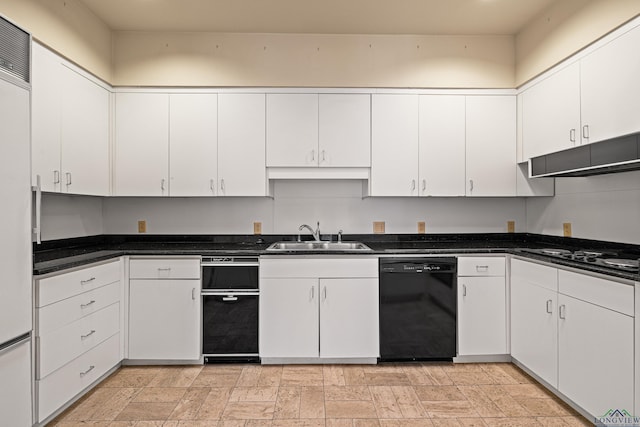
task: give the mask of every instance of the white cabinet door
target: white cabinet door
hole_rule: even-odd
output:
[[[419,133],[419,187],[421,196],[465,196],[465,96],[459,96],[421,95],[419,107],[420,112]]]
[[[219,94],[218,102],[218,196],[266,196],[265,139],[265,94]]]
[[[109,195],[110,180],[109,123],[110,95],[107,90],[67,67],[62,66],[61,84],[64,94],[62,98],[62,115],[60,131],[62,144],[62,160],[61,164],[62,180],[62,191],[68,193],[104,196]]]
[[[169,164],[169,95],[154,93],[116,93],[116,100],[115,139],[114,196],[169,196],[168,172]]]
[[[6,426],[19,427],[27,427],[32,426],[32,393],[31,386],[32,382],[31,373],[31,341],[29,340],[15,346],[0,350],[0,385],[0,414],[2,414],[2,424]]]
[[[32,50],[32,184],[36,186],[36,174],[41,176],[41,187],[43,191],[53,192],[60,191],[61,187],[60,173],[61,151],[60,133],[62,87],[59,83],[61,78],[62,68],[59,57],[37,43],[32,43]]]
[[[372,96],[372,160],[370,188],[371,196],[418,196],[418,174],[419,110],[419,95],[406,95],[381,94]]]
[[[259,316],[259,347],[260,357],[265,358],[294,357],[319,357],[319,292],[318,279],[304,278],[262,278],[260,285]]]
[[[201,327],[201,313],[200,280],[153,280],[135,279],[130,281],[129,308],[129,359],[154,360],[199,360],[201,353],[200,335]]]
[[[372,278],[351,278],[349,279],[320,279],[320,357],[336,358],[349,357],[379,357],[378,279]]]
[[[273,167],[318,166],[318,94],[266,94],[266,141],[267,145],[266,166]]]
[[[371,111],[369,94],[319,94],[319,166],[324,167],[371,167]]]
[[[458,277],[458,355],[486,355],[507,354],[506,337],[506,306],[505,277]]]
[[[514,196],[516,192],[516,96],[466,96],[466,160],[467,196]]]
[[[522,278],[516,278],[512,276],[511,285],[511,355],[552,386],[557,387],[558,364],[557,359],[558,350],[557,333],[558,326],[557,313],[557,292],[541,287]]]
[[[534,157],[570,148],[580,143],[581,137],[580,118],[580,65],[576,62],[548,77],[523,93],[522,129],[523,135],[523,156],[524,160]]]
[[[637,50],[640,43],[640,28],[635,28],[598,49],[581,60],[581,107],[584,142],[594,142],[640,131],[640,122],[637,115],[640,110],[640,57]]]
[[[170,105],[169,141],[170,151],[169,157],[170,181],[171,196],[216,196],[218,153],[217,98],[217,94],[171,94],[169,99]]]
[[[558,390],[594,416],[603,416],[610,408],[626,409],[634,406],[634,318],[593,304],[560,294],[558,299],[559,309],[559,369]]]
[[[16,338],[32,329],[32,296],[31,275],[32,271],[31,226],[31,203],[29,153],[30,148],[29,139],[30,116],[29,111],[29,91],[0,79],[0,161],[1,165],[0,170],[0,198],[3,202],[2,220],[0,224],[0,234],[2,241],[0,248],[0,270],[2,274],[0,289],[0,343]]]

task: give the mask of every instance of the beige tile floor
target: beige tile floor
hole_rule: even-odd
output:
[[[216,365],[160,367],[123,367],[48,425],[61,427],[84,426],[117,427],[248,427],[271,426],[335,427],[404,426],[414,427],[541,426],[592,425],[511,363],[481,364],[422,363],[418,364],[383,364],[375,366],[346,365],[304,366]]]

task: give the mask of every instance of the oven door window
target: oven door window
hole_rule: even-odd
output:
[[[232,295],[203,295],[203,355],[229,355],[258,354],[258,295],[234,294]]]
[[[202,268],[202,286],[203,290],[258,290],[258,266],[206,266]]]

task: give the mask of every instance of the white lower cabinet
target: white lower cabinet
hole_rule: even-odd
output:
[[[292,259],[288,257],[261,260],[260,279],[260,355],[262,359],[309,358],[343,359],[352,358],[375,358],[379,357],[377,259],[357,259],[346,257],[342,259],[316,258]]]
[[[634,407],[634,286],[604,280],[591,277],[559,270],[558,323],[558,390],[594,416],[602,416],[610,409],[625,409]],[[607,300],[617,293],[623,306],[628,302],[630,310],[618,311]],[[579,286],[571,287],[570,282],[574,282]]]
[[[507,354],[506,305],[505,263],[504,257],[459,257],[458,264],[458,356],[496,355]]]
[[[632,412],[634,404],[634,285],[514,259],[511,264],[511,355],[519,362],[592,416],[602,416],[610,409],[626,409]]]
[[[190,361],[199,360],[201,355],[200,334],[201,329],[200,266],[200,258],[153,258],[139,259],[130,259],[129,304],[129,344],[128,359],[149,360],[181,360]]]
[[[511,263],[511,356],[533,371],[541,378],[553,387],[557,387],[558,381],[558,339],[557,290],[558,286],[557,269],[529,262],[513,259]]]
[[[32,382],[31,369],[31,341],[28,339],[20,343],[0,349],[0,393],[0,414],[2,414],[2,425],[17,427],[28,427],[32,425],[32,393],[31,386]]]
[[[86,267],[70,272],[35,278],[35,329],[36,355],[35,359],[36,413],[37,422],[42,423],[70,401],[77,398],[98,379],[122,361],[121,334],[123,320],[121,298],[122,293],[121,274],[121,261],[117,260]]]

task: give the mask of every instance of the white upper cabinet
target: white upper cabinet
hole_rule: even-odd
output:
[[[94,195],[108,195],[110,178],[109,149],[109,115],[110,95],[109,91],[94,81],[92,77],[73,68],[60,57],[35,42],[33,45],[32,98],[32,181],[35,185],[37,174],[41,177],[42,191]]]
[[[117,93],[116,98],[114,192],[115,196],[169,196],[168,170],[169,166],[169,95],[158,93]]]
[[[285,167],[318,166],[318,94],[266,94],[266,131],[267,149],[266,166],[271,167]]]
[[[320,167],[371,167],[371,111],[369,94],[319,94],[319,132],[318,161]]]
[[[217,194],[218,135],[217,122],[217,94],[170,94],[169,154],[170,162],[170,182],[171,196],[213,196]]]
[[[419,163],[417,158],[419,139],[419,95],[403,94],[378,94],[372,96],[372,140],[370,194],[374,196],[414,196],[418,194],[418,171]]]
[[[585,142],[591,143],[640,131],[640,121],[638,117],[640,106],[640,56],[637,51],[640,44],[640,28],[635,28],[598,49],[581,60],[581,103],[583,134]]]
[[[265,159],[265,94],[218,94],[218,196],[263,196],[267,195]]]
[[[549,153],[564,150],[580,143],[581,134],[580,123],[580,64],[576,62],[548,77],[523,93],[523,110],[522,121],[523,143],[523,156],[524,160]]]
[[[267,145],[267,167],[370,167],[370,94],[267,94],[266,111]]]
[[[108,195],[110,179],[109,146],[109,116],[110,96],[108,91],[72,70],[63,67],[62,86],[65,95],[62,99],[62,115],[61,128],[62,150],[62,191],[68,193],[95,195]]]
[[[466,96],[466,160],[467,196],[515,196],[516,192],[516,96],[499,96]]]
[[[453,95],[421,95],[419,103],[419,195],[424,196],[465,196],[465,97]]]

